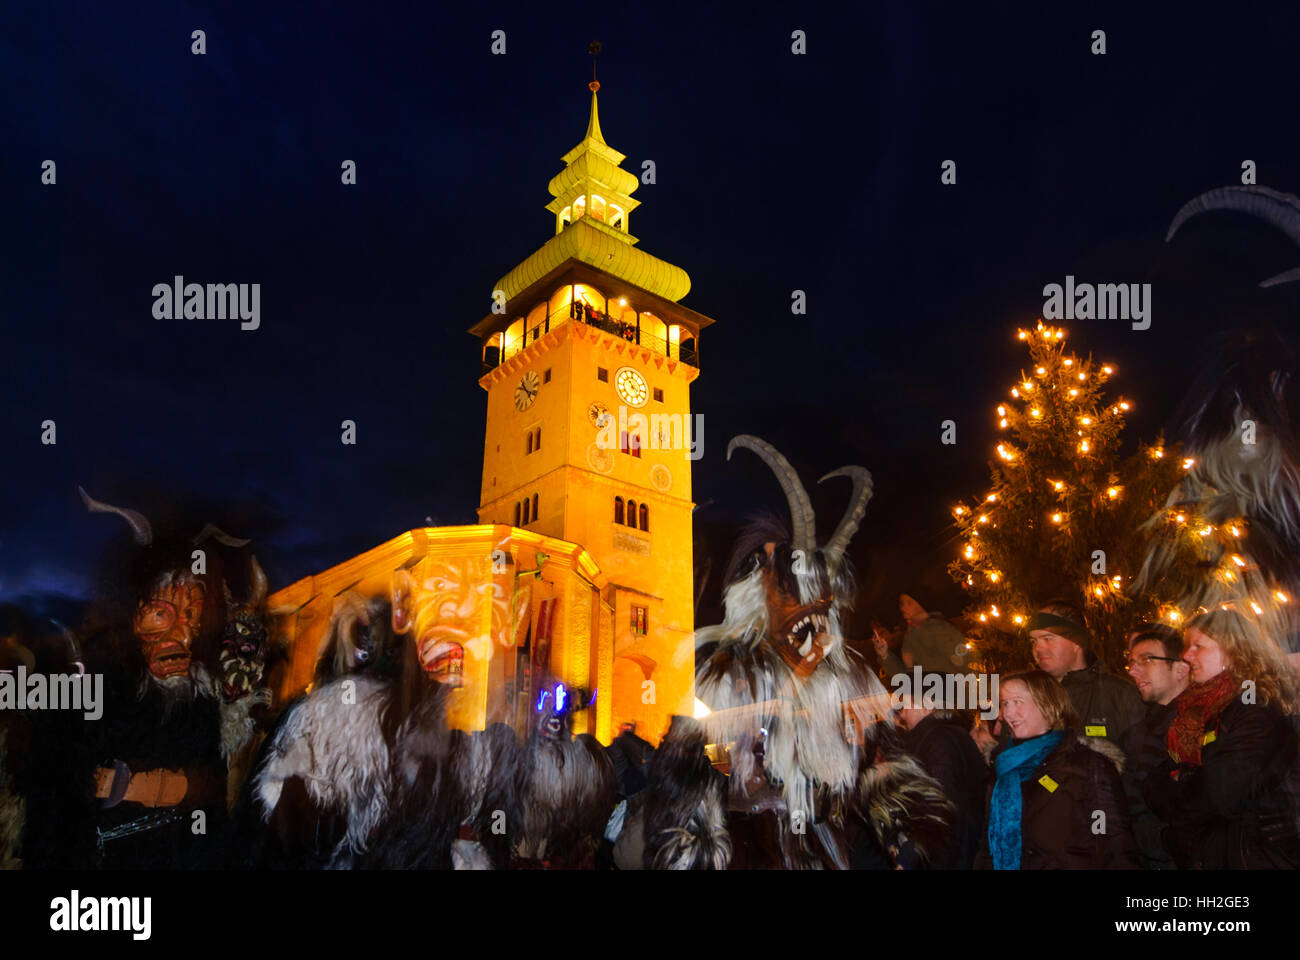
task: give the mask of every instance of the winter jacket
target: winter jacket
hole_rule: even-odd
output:
[[[956,818],[952,826],[948,844],[929,866],[936,869],[970,869],[977,853],[990,771],[963,720],[930,714],[905,735],[905,745],[929,775],[938,781],[945,795],[956,809]]]
[[[1132,833],[1119,770],[1124,764],[1122,751],[1101,737],[1066,736],[1022,785],[1021,869],[1135,869],[1139,866],[1137,849]],[[993,784],[986,790],[984,827],[981,831],[981,847],[974,866],[979,869],[992,869],[987,826]],[[1104,814],[1104,825],[1096,813]]]
[[[1163,839],[1180,869],[1300,869],[1300,818],[1297,801],[1300,792],[1299,738],[1295,722],[1269,706],[1242,703],[1239,697],[1227,705],[1207,733],[1200,766],[1176,765],[1168,755],[1144,783],[1145,797],[1152,810],[1168,824]]]
[[[1117,745],[1128,728],[1142,720],[1145,713],[1145,707],[1135,685],[1128,680],[1111,674],[1098,659],[1084,668],[1067,673],[1060,681],[1080,719],[1082,734],[1091,737],[1102,737]]]
[[[1126,756],[1126,766],[1122,773],[1135,839],[1138,846],[1141,863],[1144,869],[1176,869],[1176,863],[1164,844],[1162,833],[1166,825],[1149,807],[1143,793],[1146,780],[1167,758],[1165,737],[1175,713],[1174,703],[1163,705],[1155,703],[1149,705],[1144,719],[1128,729],[1123,736],[1121,744]]]

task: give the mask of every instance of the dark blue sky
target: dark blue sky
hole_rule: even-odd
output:
[[[147,511],[159,524],[212,521],[254,540],[276,587],[420,524],[474,521],[486,400],[476,384],[478,344],[464,332],[487,311],[493,282],[552,235],[546,185],[586,129],[590,39],[600,39],[601,127],[630,170],[653,158],[659,182],[638,189],[634,229],[645,250],[687,269],[694,284],[682,303],[718,321],[704,335],[693,404],[705,417],[706,456],[694,468],[702,553],[722,563],[733,526],[756,506],[781,507],[777,486],[755,461],[722,459],[732,433],[755,432],[781,447],[809,480],[848,462],[874,472],[877,492],[854,546],[869,606],[888,616],[899,585],[917,580],[943,586],[952,498],[981,490],[994,431],[991,411],[1023,361],[1013,328],[1038,316],[1046,282],[1153,282],[1153,328],[1135,333],[1122,320],[1071,323],[1072,345],[1120,363],[1118,388],[1137,402],[1130,440],[1162,429],[1220,327],[1251,316],[1296,317],[1300,290],[1252,285],[1300,261],[1283,236],[1233,214],[1203,218],[1165,245],[1165,227],[1183,202],[1205,189],[1237,182],[1242,159],[1256,161],[1261,184],[1300,193],[1300,72],[1294,68],[1300,13],[1237,5],[935,5],[895,2],[856,8],[594,5],[493,4],[467,13],[414,4],[93,4],[10,5],[0,20],[2,297],[0,601],[85,592],[115,523],[83,513],[75,488]],[[179,274],[197,282],[260,282],[262,329],[245,334],[234,321],[154,320],[151,288]],[[848,490],[814,494],[828,536]],[[790,291],[808,292],[808,317],[789,316]],[[939,422],[957,420],[959,445],[940,446]],[[358,446],[338,443],[343,418],[358,422]],[[1092,29],[1107,30],[1107,56],[1088,53]],[[40,445],[40,421],[57,421],[58,445]],[[958,184],[939,184],[942,160],[958,161]],[[339,184],[342,160],[357,161],[358,185]],[[808,32],[808,55],[790,55],[794,28]],[[207,55],[190,54],[191,30],[207,31]],[[43,160],[57,161],[58,185],[39,183]],[[507,55],[491,56],[490,33],[507,31]]]

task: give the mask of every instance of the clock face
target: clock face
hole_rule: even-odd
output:
[[[527,409],[535,399],[540,385],[540,379],[536,371],[529,371],[524,374],[515,390],[514,401],[517,409],[521,411]]]
[[[616,372],[614,382],[616,390],[620,398],[630,406],[639,407],[646,403],[649,393],[645,378],[635,369],[631,367],[623,367]]]
[[[607,423],[606,418],[610,416],[608,409],[603,403],[596,401],[591,403],[587,409],[587,414],[591,423],[595,426],[602,427]]]

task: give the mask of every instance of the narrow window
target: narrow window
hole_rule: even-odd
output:
[[[541,444],[541,428],[540,426],[536,428],[535,435],[534,450],[540,450]]]
[[[528,525],[530,521],[530,504],[528,499],[524,499],[522,507],[522,517],[524,526]]]
[[[633,605],[631,612],[631,627],[633,635],[638,636],[645,636],[648,628],[648,619],[647,608],[643,606]]]
[[[639,508],[640,512],[640,530],[648,532],[648,508],[646,504],[642,503]]]
[[[654,388],[653,392],[653,396],[654,400],[659,402],[663,402],[663,390],[660,388]]]
[[[614,503],[614,522],[620,525],[624,523],[624,503],[621,497],[616,496]]]
[[[549,383],[551,379],[551,368],[545,368],[543,376],[543,383]]]
[[[639,458],[641,457],[641,442],[638,434],[632,434],[629,439],[630,445],[630,449],[632,456]]]
[[[533,450],[534,433],[530,430],[527,435],[526,442],[526,455],[532,454]]]
[[[598,367],[597,372],[598,380],[602,382],[608,382],[608,368]]]
[[[521,526],[521,504],[517,502],[514,506],[514,521],[513,526],[517,527]]]
[[[625,431],[620,431],[620,448],[622,453],[629,453],[629,442],[628,433]]]
[[[538,504],[538,493],[534,492],[532,499],[532,515],[534,520],[537,520],[539,515]]]
[[[627,506],[626,525],[635,529],[637,525],[637,505],[635,501],[628,499]]]

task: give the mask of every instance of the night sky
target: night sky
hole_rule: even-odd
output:
[[[723,460],[733,433],[757,433],[786,453],[808,482],[849,462],[872,470],[877,490],[853,547],[866,612],[894,620],[897,590],[921,582],[951,614],[961,605],[943,570],[953,554],[952,501],[983,492],[996,426],[992,412],[1026,358],[1014,330],[1039,315],[1047,282],[1153,283],[1153,326],[1138,333],[1125,320],[1067,322],[1072,348],[1119,364],[1115,388],[1137,404],[1125,435],[1131,443],[1162,430],[1225,326],[1300,316],[1300,284],[1260,291],[1257,281],[1300,263],[1300,252],[1270,226],[1232,213],[1200,217],[1166,245],[1165,230],[1181,204],[1204,190],[1239,182],[1242,160],[1255,160],[1260,184],[1300,193],[1300,72],[1294,67],[1300,12],[1237,5],[953,4],[949,10],[909,0],[817,12],[805,4],[753,7],[494,3],[448,12],[429,3],[311,4],[310,12],[268,4],[9,4],[0,18],[0,182],[5,236],[0,265],[1,601],[50,612],[93,593],[97,561],[122,524],[84,512],[75,489],[146,512],[159,526],[214,523],[254,541],[275,589],[419,525],[475,523],[487,396],[477,385],[479,343],[465,332],[488,311],[493,282],[553,235],[546,185],[587,127],[590,40],[600,39],[601,126],[632,172],[654,159],[658,183],[640,186],[632,226],[642,249],[688,270],[693,286],[681,303],[717,320],[703,335],[693,408],[704,415],[705,457],[694,466],[698,566],[714,558],[702,623],[716,619],[718,576],[737,525],[756,509],[784,509],[777,482],[751,454]],[[191,282],[261,283],[261,329],[244,333],[236,320],[154,320],[152,288],[179,273]],[[813,491],[824,538],[840,517],[849,484]],[[793,289],[807,291],[808,316],[790,316]],[[341,420],[357,421],[358,445],[339,443]],[[957,421],[958,445],[940,445],[942,420]],[[1107,55],[1089,53],[1092,29],[1107,31]],[[806,30],[808,54],[791,55],[791,30]],[[358,185],[340,184],[340,163],[356,160]],[[492,30],[507,31],[507,55],[490,54]],[[40,444],[42,420],[57,421],[57,445]],[[957,185],[940,184],[940,163],[957,161]],[[206,30],[207,55],[190,54],[192,30]],[[57,162],[57,185],[40,184],[45,159]]]

